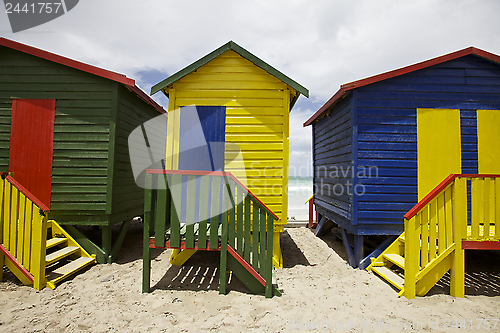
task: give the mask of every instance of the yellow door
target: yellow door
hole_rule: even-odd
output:
[[[450,174],[457,174],[461,173],[461,149],[460,126],[460,110],[456,109],[417,109],[417,138],[418,196],[419,201],[423,198],[430,192],[443,180]]]
[[[477,110],[477,122],[478,144],[478,166],[480,174],[500,174],[500,110]]]

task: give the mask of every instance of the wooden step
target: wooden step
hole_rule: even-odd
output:
[[[380,276],[390,283],[392,285],[400,290],[403,288],[404,283],[404,279],[395,273],[395,272],[384,266],[380,267],[372,267],[372,271],[373,271]]]
[[[46,265],[49,265],[77,252],[80,251],[80,247],[65,247],[46,256]]]
[[[53,238],[46,241],[46,249],[48,249],[61,244],[67,241],[67,238]]]
[[[58,268],[50,273],[48,276],[49,280],[47,284],[49,288],[54,289],[56,284],[62,280],[70,276],[74,273],[94,263],[95,263],[95,259],[90,257],[81,257],[77,259],[70,262],[63,266]]]
[[[384,254],[383,257],[384,258],[403,269],[404,269],[405,265],[405,259],[401,256],[397,254]]]

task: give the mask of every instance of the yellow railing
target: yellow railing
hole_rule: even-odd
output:
[[[470,226],[467,227],[467,240],[478,241],[496,241],[500,240],[500,228],[496,228],[496,222],[500,222],[500,177],[491,175],[491,177],[477,178],[470,178],[471,184],[471,195],[472,199],[471,206],[471,221]],[[463,230],[464,235],[466,230]]]
[[[4,174],[1,178],[0,185],[0,266],[6,265],[24,284],[33,284],[35,289],[40,290],[46,286],[45,270],[46,242],[47,234],[47,217],[49,209],[14,179],[10,176]],[[0,282],[2,278],[0,269]]]
[[[399,294],[409,298],[425,295],[446,272],[451,269],[451,276],[450,295],[458,297],[464,297],[464,281],[465,268],[462,242],[467,240],[478,241],[500,241],[499,229],[495,228],[496,222],[500,220],[500,175],[450,175],[411,210],[405,216],[404,287]],[[467,186],[469,181],[471,185],[471,218],[468,220],[468,205]]]

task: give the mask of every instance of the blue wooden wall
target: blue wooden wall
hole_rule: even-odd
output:
[[[352,161],[357,171],[353,173],[352,183],[360,194],[354,194],[348,198],[333,195],[320,197],[315,201],[319,212],[339,220],[339,224],[355,234],[397,234],[403,230],[403,215],[417,203],[417,145],[416,108],[444,108],[461,109],[462,173],[478,173],[476,114],[477,109],[500,109],[500,65],[492,63],[471,55],[359,88],[350,93],[351,112],[346,112],[345,102],[332,107],[330,118],[324,117],[314,124],[314,163],[316,169],[319,161],[338,160],[335,150],[331,150],[332,156],[328,157],[328,151],[322,151],[316,141],[321,138],[319,134],[330,130],[329,137],[335,137],[338,133],[335,114],[348,114],[353,125],[351,132],[353,152]],[[352,202],[350,214],[346,212],[340,219],[337,215],[344,212],[339,208],[338,203]]]
[[[352,198],[348,193],[346,187],[348,182],[352,182],[352,130],[351,99],[349,98],[339,103],[336,108],[318,122],[313,125],[313,136],[314,198],[314,202],[318,211],[319,212],[340,224],[349,224],[351,220],[352,205]]]

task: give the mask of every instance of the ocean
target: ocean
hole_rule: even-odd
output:
[[[308,204],[303,203],[307,200],[313,195],[313,177],[289,177],[288,198],[288,220],[294,220],[301,221],[308,220]]]

